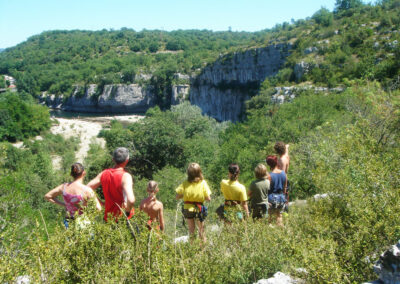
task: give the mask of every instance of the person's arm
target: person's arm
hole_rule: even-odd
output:
[[[103,172],[102,172],[99,174],[86,185],[91,188],[93,191],[98,188],[101,184],[101,177]],[[96,201],[96,209],[97,207],[97,202],[100,204],[100,208],[102,206],[104,206],[104,202],[99,199],[97,195],[95,197],[97,201]]]
[[[250,201],[253,191],[253,189],[252,189],[254,185],[254,182],[252,182],[250,186],[248,191],[247,192],[247,196]]]
[[[176,199],[178,200],[183,198],[184,196],[184,188],[183,183],[181,184],[175,189],[176,193]]]
[[[290,163],[289,148],[289,144],[286,144],[286,166],[284,170],[285,170],[285,173],[288,173]]]
[[[98,188],[101,184],[101,180],[102,172],[99,174],[86,185],[94,190]]]
[[[164,231],[164,221],[163,210],[163,206],[161,203],[161,205],[158,216],[159,221],[160,225],[160,230],[163,231]]]
[[[102,206],[100,202],[92,188],[88,187],[86,192],[87,192],[85,199],[87,200],[93,198],[95,202],[96,206],[96,208],[99,212],[100,211],[102,210]]]
[[[61,206],[65,207],[65,203],[57,199],[56,197],[62,194],[62,192],[64,184],[61,184],[47,193],[44,197],[46,200],[52,203],[57,204]]]
[[[285,178],[285,182],[283,191],[285,195],[287,193],[286,189],[287,191],[287,182],[288,180],[286,175]]]
[[[240,203],[242,208],[245,212],[247,217],[249,217],[249,212],[247,203],[248,197],[246,193],[246,189],[243,185],[242,196],[240,198],[241,202]]]
[[[241,204],[242,207],[245,212],[247,217],[249,217],[249,213],[247,201],[242,201]]]
[[[129,213],[134,206],[135,201],[135,197],[133,191],[133,181],[132,176],[128,173],[124,173],[122,179],[122,189],[124,194],[126,198],[126,206],[125,211]]]
[[[204,196],[205,196],[204,200],[207,201],[211,201],[211,191],[209,187],[207,182],[204,179],[203,183],[204,181],[204,191],[205,189]]]

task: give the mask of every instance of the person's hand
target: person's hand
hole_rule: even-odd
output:
[[[126,215],[128,220],[129,220],[134,216],[135,212],[134,208],[132,208],[130,212],[128,211],[125,212],[125,216]]]

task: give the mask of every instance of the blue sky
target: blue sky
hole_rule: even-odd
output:
[[[118,29],[125,27],[139,31],[143,29],[161,29],[169,31],[179,29],[207,29],[216,31],[227,30],[230,26],[233,31],[256,31],[272,27],[276,24],[293,19],[303,19],[310,16],[323,6],[332,11],[336,0],[233,0],[139,0],[0,0],[0,48],[10,47],[24,41],[31,36],[49,30],[63,29],[68,30],[76,29],[87,30]]]

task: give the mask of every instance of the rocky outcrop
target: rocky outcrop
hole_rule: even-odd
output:
[[[125,85],[121,84],[115,85],[105,85],[102,91],[98,89],[98,85],[92,84],[82,91],[81,87],[76,87],[72,95],[65,100],[61,97],[50,96],[42,97],[47,105],[56,108],[68,111],[108,113],[141,113],[147,111],[147,109],[155,105],[155,97],[151,87],[147,86],[143,87],[137,84],[133,84]]]
[[[271,278],[258,280],[259,281],[253,284],[299,284],[306,283],[303,281],[298,279],[294,279],[287,275],[281,272],[277,272]]]
[[[391,284],[400,283],[400,240],[397,244],[392,246],[380,256],[380,258],[374,266],[374,270],[379,276],[379,280],[385,283]]]
[[[304,50],[304,52],[306,55],[309,54],[313,53],[318,51],[318,48],[314,46],[310,47],[309,47]]]
[[[314,67],[313,64],[303,61],[301,61],[294,66],[294,73],[296,81],[300,81],[304,76],[305,75],[309,73],[312,69]]]
[[[72,95],[66,99],[62,96],[49,95],[44,92],[39,98],[40,102],[54,109],[59,109],[69,111],[85,112],[108,113],[140,113],[144,112],[149,108],[155,105],[155,96],[152,87],[148,85],[143,87],[137,84],[123,85],[125,84],[111,85],[105,85],[103,90],[100,94],[97,85],[91,84],[85,89],[81,86],[76,86]],[[190,85],[185,84],[181,85],[173,85],[171,88],[171,105],[176,105],[188,100],[189,96]]]
[[[292,87],[275,87],[275,93],[272,95],[271,100],[272,103],[281,104],[285,102],[289,102],[291,101],[302,92],[304,91],[311,90],[317,93],[339,93],[344,91],[344,88],[339,87],[333,88],[321,87],[317,87],[310,85],[307,86],[297,87],[290,86]]]
[[[199,106],[204,113],[221,121],[227,120],[238,121],[244,108],[244,102],[257,92],[260,83],[268,77],[276,74],[285,62],[291,48],[291,44],[281,44],[279,45],[272,45],[267,47],[248,50],[241,52],[232,53],[221,57],[214,63],[204,68],[200,74],[192,80],[189,98],[192,104]]]
[[[171,105],[176,105],[182,103],[186,100],[188,99],[189,95],[190,85],[184,84],[186,85],[173,85],[172,88],[171,101]]]
[[[46,105],[51,108],[56,109],[61,109],[62,107],[63,100],[63,96],[47,95],[45,91],[39,98],[39,100],[41,103]]]

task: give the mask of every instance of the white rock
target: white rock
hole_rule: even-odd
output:
[[[174,77],[175,79],[182,80],[189,80],[190,78],[190,76],[186,74],[176,73],[175,72]]]
[[[215,232],[217,232],[221,230],[221,229],[217,224],[213,224],[210,228],[210,231]]]
[[[174,243],[187,243],[189,240],[189,236],[180,236],[182,237],[175,238]]]
[[[317,194],[312,197],[316,200],[324,199],[328,197],[328,194]]]
[[[286,284],[297,283],[299,282],[293,279],[289,276],[281,272],[276,272],[272,278],[264,279],[259,280],[256,284]]]
[[[24,276],[19,276],[15,279],[15,283],[18,284],[29,284],[30,282],[30,277],[27,275],[22,275]]]
[[[182,103],[187,99],[189,95],[190,85],[186,85],[186,84],[184,85],[173,85],[172,88],[171,101],[171,105],[176,105]]]

